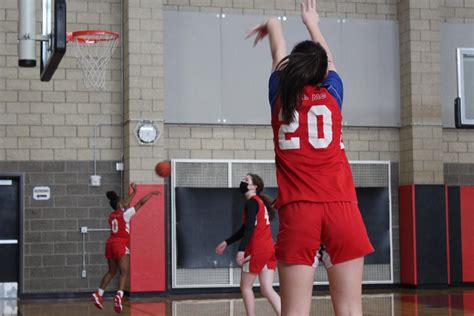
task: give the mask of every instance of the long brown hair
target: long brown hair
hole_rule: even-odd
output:
[[[328,65],[328,57],[324,48],[318,43],[307,40],[296,44],[291,53],[279,62],[276,69],[281,72],[278,93],[280,100],[282,115],[283,119],[291,123],[294,119],[294,114],[301,103],[305,85],[311,85],[316,86],[322,83],[326,76]]]
[[[257,186],[256,191],[257,195],[261,198],[265,205],[267,209],[269,216],[269,220],[272,221],[275,217],[276,210],[271,206],[272,202],[272,199],[266,195],[262,194],[262,192],[264,188],[264,184],[263,179],[259,176],[255,174],[250,174],[249,172],[248,176],[250,176],[252,180],[252,183]]]

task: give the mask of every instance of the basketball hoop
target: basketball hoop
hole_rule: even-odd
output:
[[[84,30],[70,33],[67,34],[67,41],[76,43],[76,57],[78,58],[83,74],[84,84],[86,88],[92,88],[105,89],[105,73],[106,67],[118,43],[119,34],[115,32],[104,30]]]

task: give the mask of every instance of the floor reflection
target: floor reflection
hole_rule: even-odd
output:
[[[366,291],[363,296],[363,307],[364,315],[398,315],[407,316],[436,315],[461,316],[474,315],[474,289],[463,289],[435,290],[408,290],[380,291]],[[176,296],[166,298],[125,300],[125,307],[122,315],[145,316],[153,315],[158,316],[235,316],[246,315],[242,301],[237,294],[219,296],[218,295]],[[51,316],[117,315],[113,310],[112,298],[106,298],[105,310],[98,310],[87,299],[61,300],[40,300],[32,301],[0,300],[0,311],[2,315]],[[329,296],[324,293],[313,296],[311,315],[334,315]],[[256,314],[260,316],[275,315],[265,299],[257,297],[256,304]]]

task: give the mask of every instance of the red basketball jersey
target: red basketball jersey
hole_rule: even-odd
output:
[[[335,201],[357,201],[351,170],[345,152],[342,137],[342,114],[337,102],[333,95],[324,87],[306,86],[304,90],[303,100],[296,112],[294,121],[290,124],[282,119],[280,102],[279,98],[275,101],[272,113],[272,125],[274,136],[274,142],[278,189],[277,207],[296,201],[330,202]]]
[[[111,235],[109,239],[129,239],[130,235],[130,221],[131,217],[135,214],[135,209],[132,207],[124,211],[120,210],[116,210],[110,214],[108,220],[111,231]]]
[[[270,228],[270,223],[269,218],[268,211],[264,203],[261,198],[257,195],[252,197],[258,204],[258,210],[255,223],[247,223],[246,212],[243,213],[243,225],[255,225],[254,231],[245,251],[247,253],[253,255],[257,254],[262,253],[274,252],[274,244]]]

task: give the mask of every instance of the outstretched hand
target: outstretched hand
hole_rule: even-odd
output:
[[[318,24],[320,23],[320,19],[316,6],[316,0],[303,0],[301,3],[301,15],[303,23],[307,26],[310,24],[314,23]]]
[[[257,25],[249,30],[248,31],[246,35],[245,39],[247,39],[255,35],[255,37],[253,45],[254,47],[264,38],[268,35],[268,26],[267,22],[264,22],[264,23]]]
[[[218,255],[222,255],[225,250],[227,246],[227,245],[226,241],[224,241],[220,243],[215,249],[215,253]]]

